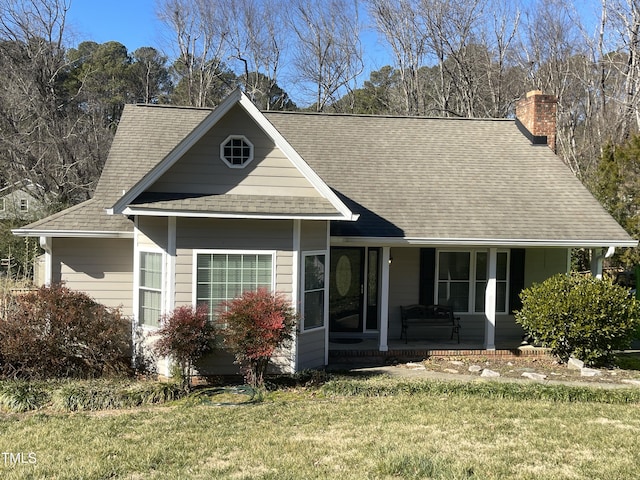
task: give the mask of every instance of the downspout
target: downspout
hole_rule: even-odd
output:
[[[591,270],[591,275],[598,279],[602,279],[603,273],[603,262],[605,258],[610,258],[614,255],[615,251],[615,247],[610,246],[605,253],[604,248],[600,249],[592,249]]]

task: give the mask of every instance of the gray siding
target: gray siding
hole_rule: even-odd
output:
[[[138,216],[138,233],[137,240],[139,248],[160,248],[166,251],[168,236],[168,223],[166,217],[150,217]]]
[[[529,287],[534,283],[539,283],[558,273],[566,273],[567,271],[569,250],[564,248],[531,248],[526,250],[525,259],[525,287]]]
[[[52,245],[54,254],[52,258],[53,274],[51,278],[55,281],[64,281],[69,288],[85,292],[97,301],[109,307],[122,307],[123,314],[132,316],[133,276],[133,243],[131,239],[96,239],[54,238]]]
[[[393,261],[390,267],[389,318],[389,323],[388,330],[390,338],[399,338],[401,330],[400,310],[400,306],[417,303],[419,298],[420,258],[420,252],[419,248],[392,248],[390,252]]]
[[[175,192],[205,194],[233,194],[295,196],[320,196],[317,191],[273,142],[240,107],[236,106],[182,158],[161,177],[149,190],[155,192]],[[243,168],[230,168],[220,157],[220,146],[229,135],[243,135],[254,145],[254,160]]]
[[[297,368],[299,370],[318,368],[325,366],[325,343],[326,329],[320,329],[297,335],[297,343],[298,341],[297,349],[298,353]]]
[[[290,296],[291,292],[293,267],[292,241],[292,221],[231,220],[227,219],[199,219],[177,218],[176,285],[176,304],[191,304],[193,297],[192,292],[193,270],[193,249],[224,250],[276,250],[276,290]]]
[[[268,221],[250,220],[177,218],[176,286],[176,305],[192,304],[193,298],[193,250],[267,250],[276,252],[275,266],[276,290],[290,296],[292,292],[293,256],[292,250],[293,240],[292,221]],[[233,358],[228,352],[217,351],[202,361],[199,367],[202,373],[211,374],[238,374],[238,367],[233,364]],[[290,371],[290,362],[287,352],[274,358],[274,363],[280,366],[281,371]]]
[[[327,240],[327,234],[328,222],[324,221],[303,221],[301,225],[301,251],[313,251],[326,250],[328,249]]]

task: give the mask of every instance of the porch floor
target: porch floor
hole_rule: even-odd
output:
[[[546,349],[536,348],[529,346],[521,346],[520,341],[515,340],[496,342],[496,350],[485,350],[482,338],[465,341],[459,344],[454,340],[441,340],[437,341],[419,340],[410,341],[406,343],[400,340],[388,340],[388,351],[384,352],[379,351],[379,342],[377,338],[367,338],[354,340],[331,339],[329,343],[329,365],[362,363],[376,365],[413,361],[420,361],[432,356],[491,356],[510,357],[543,355],[547,353]]]

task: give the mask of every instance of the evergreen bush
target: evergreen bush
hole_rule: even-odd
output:
[[[612,363],[614,351],[628,348],[639,322],[639,310],[637,301],[630,296],[627,288],[613,284],[610,279],[598,279],[577,274],[558,274],[521,292],[522,308],[515,316],[517,322],[532,336],[565,362],[571,355],[590,365],[604,365]]]

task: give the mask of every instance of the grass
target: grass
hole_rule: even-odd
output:
[[[640,455],[640,410],[637,403],[591,401],[583,395],[570,400],[565,394],[547,398],[528,393],[519,398],[517,385],[507,395],[485,386],[475,391],[463,391],[451,386],[426,387],[427,382],[377,378],[373,379],[336,379],[319,389],[285,389],[266,393],[263,401],[232,406],[181,400],[170,404],[125,410],[61,413],[45,409],[34,413],[0,413],[0,447],[3,452],[35,453],[36,464],[8,464],[0,454],[0,477],[9,479],[28,478],[85,479],[120,478],[135,479],[204,478],[241,479],[426,479],[527,479],[636,478]],[[245,392],[232,392],[224,401]],[[380,394],[381,385],[386,385],[386,394]]]

